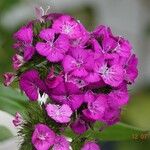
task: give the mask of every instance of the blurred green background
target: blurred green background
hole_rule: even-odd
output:
[[[88,30],[92,30],[96,25],[100,24],[104,24],[110,26],[115,33],[123,36],[130,40],[133,45],[133,49],[139,58],[139,77],[136,84],[130,88],[131,99],[128,106],[123,109],[122,116],[122,122],[127,123],[146,130],[150,130],[150,43],[150,4],[149,0],[75,0],[77,1],[71,0],[0,0],[0,76],[5,72],[12,70],[11,65],[11,58],[14,52],[12,48],[13,41],[12,36],[14,32],[28,20],[34,17],[34,7],[43,5],[46,9],[47,4],[51,6],[50,12],[65,12],[71,14],[81,21],[86,26]],[[126,142],[114,142],[102,143],[103,150],[150,150],[150,136],[145,140],[133,140]],[[0,84],[2,84],[2,78],[0,78]]]

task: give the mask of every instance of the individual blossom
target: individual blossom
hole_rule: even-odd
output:
[[[4,79],[4,84],[5,86],[9,86],[14,80],[16,77],[17,76],[13,73],[9,72],[7,73],[6,73],[3,75]]]
[[[82,134],[88,130],[88,126],[86,122],[81,118],[78,118],[76,121],[71,124],[71,128],[74,132],[74,133],[78,134]]]
[[[27,27],[28,26],[25,26],[23,27],[18,31],[14,34],[14,37],[17,41],[17,48],[15,45],[15,48],[20,49],[23,54],[24,60],[27,61],[31,59],[35,52],[35,48],[32,46],[33,38],[33,31],[31,26]]]
[[[103,47],[103,51],[110,54],[110,55],[115,53],[116,54],[120,55],[119,56],[128,58],[130,56],[132,47],[128,41],[121,37],[109,37],[111,38],[104,39],[102,43]]]
[[[103,122],[107,123],[106,124],[110,126],[111,125],[118,123],[120,120],[121,109],[116,107],[109,106],[109,108],[108,106],[104,113],[103,117],[98,120]]]
[[[65,74],[65,80],[66,82],[70,82],[76,85],[77,87],[82,88],[86,86],[87,85],[89,84],[83,79],[85,78],[80,77],[76,77],[72,75],[68,74]]]
[[[118,54],[119,56],[128,58],[130,56],[132,48],[131,44],[125,39],[121,37],[115,37],[112,33],[110,28],[105,26],[98,26],[94,31],[92,34],[93,34],[93,35],[102,47],[102,51],[103,53],[107,53],[111,55],[112,54]]]
[[[70,144],[68,140],[63,136],[56,136],[54,145],[52,149],[53,150],[70,150]]]
[[[19,83],[21,90],[24,91],[27,96],[28,96],[29,100],[30,100],[34,101],[38,99],[39,95],[39,93],[40,91],[45,92],[46,90],[46,88],[44,82],[40,79],[40,75],[39,75],[38,71],[31,69],[33,70],[29,70],[25,72],[20,76]]]
[[[16,127],[20,126],[23,122],[23,119],[21,115],[17,112],[15,115],[15,117],[12,122],[13,122],[14,126]]]
[[[36,49],[39,54],[46,57],[50,62],[57,62],[61,61],[64,57],[65,53],[68,51],[69,47],[69,41],[66,35],[60,34],[61,35],[56,34],[55,30],[51,29],[44,29],[40,32],[39,37],[44,41],[42,42],[38,42],[36,45]]]
[[[138,66],[138,60],[136,56],[135,55],[134,53],[133,55],[131,55],[129,59],[125,65],[125,72],[126,70],[125,76],[125,80],[129,83],[134,83],[134,82],[138,75],[137,64]]]
[[[81,25],[81,23],[77,21],[73,18],[70,16],[66,15],[62,15],[62,16],[55,20],[53,24],[52,28],[57,31],[57,33],[65,34],[66,35],[70,37],[68,38],[75,39],[80,39],[81,37],[85,37],[86,32],[85,28]]]
[[[79,77],[83,77],[87,76],[89,71],[93,70],[94,61],[93,56],[94,55],[90,52],[88,52],[83,49],[77,48],[79,49],[72,49],[70,53],[70,55],[66,55],[62,63],[65,73],[70,73],[74,76]]]
[[[83,113],[85,117],[89,119],[94,121],[98,120],[103,117],[104,114],[106,109],[108,106],[107,101],[107,97],[103,94],[101,94],[97,96],[96,95],[94,101],[89,100],[90,102],[88,104],[88,108],[83,110]],[[92,96],[91,98],[93,99]]]
[[[51,70],[50,71],[47,76],[45,80],[45,83],[49,90],[50,90],[58,86],[59,83],[63,81],[62,74],[61,73],[57,75],[55,75],[55,68],[53,67],[49,69]]]
[[[129,99],[129,95],[127,89],[127,85],[124,83],[118,87],[117,88],[112,90],[108,95],[108,99],[109,103],[114,105],[114,107],[116,107],[120,108],[128,103]]]
[[[87,141],[81,149],[82,150],[100,150],[100,148],[98,144],[97,144],[93,141],[89,141],[88,143]]]
[[[95,38],[101,45],[101,42],[105,39],[109,38],[112,34],[112,32],[110,28],[106,26],[102,25],[101,25],[97,27],[96,28],[92,33],[92,36],[95,37]]]
[[[123,67],[117,64],[114,64],[110,66],[109,65],[106,61],[106,63],[104,62],[105,63],[100,64],[102,63],[98,63],[94,66],[96,67],[94,68],[96,73],[98,73],[105,83],[112,86],[116,87],[123,82],[124,78],[124,71]]]
[[[17,54],[15,54],[12,59],[13,63],[13,67],[16,71],[17,70],[24,64],[24,60],[22,56]]]
[[[35,125],[33,134],[32,135],[32,143],[37,150],[49,150],[52,145],[54,144],[55,138],[55,133],[47,126],[43,124],[38,124],[36,125]]]
[[[63,79],[55,88],[51,89],[51,92],[50,90],[49,94],[53,101],[58,103],[61,104],[66,104],[70,106],[72,110],[76,110],[77,109],[82,105],[83,101],[83,94],[77,86],[71,82],[65,82]]]
[[[61,106],[52,104],[48,104],[46,107],[46,109],[48,116],[55,120],[56,122],[61,123],[68,123],[70,120],[70,118],[72,114],[73,113],[71,109],[68,105],[64,104]]]

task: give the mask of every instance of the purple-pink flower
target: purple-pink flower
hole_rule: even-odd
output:
[[[73,49],[71,50],[69,55],[66,55],[63,61],[63,66],[65,73],[70,73],[74,76],[79,77],[84,77],[88,75],[88,72],[93,70],[94,61],[94,57],[92,52],[87,52],[83,49],[77,48],[79,49]]]
[[[16,77],[17,76],[13,73],[10,72],[3,74],[4,80],[4,84],[5,86],[9,86],[14,80]]]
[[[53,25],[52,28],[58,33],[64,34],[69,36],[72,39],[76,39],[80,38],[85,35],[86,30],[85,29],[81,24],[82,23],[80,23],[73,18],[67,15],[64,15],[55,20]]]
[[[107,109],[108,105],[107,103],[107,99],[106,95],[102,95],[103,94],[94,97],[96,98],[92,100],[94,101],[89,100],[90,102],[88,104],[88,109],[83,110],[83,114],[84,114],[86,118],[90,119],[95,121],[100,119],[102,118],[104,114],[106,109]]]
[[[129,94],[128,93],[126,84],[123,84],[121,85],[117,88],[111,91],[108,95],[108,97],[109,103],[114,105],[114,108],[115,106],[119,108],[127,104],[129,100]]]
[[[17,112],[15,115],[15,117],[12,122],[13,122],[13,123],[15,127],[19,126],[23,123],[23,119],[21,115]]]
[[[32,143],[36,149],[37,150],[49,150],[50,148],[54,143],[55,139],[55,135],[54,131],[53,131],[47,126],[43,124],[39,124],[35,125],[33,134],[32,135]]]
[[[68,51],[69,47],[69,41],[66,35],[61,34],[57,34],[55,30],[51,29],[45,29],[40,32],[39,37],[44,41],[42,42],[38,42],[36,45],[36,49],[40,55],[44,56],[51,62],[57,62],[61,61],[64,57],[65,53]]]
[[[54,145],[52,149],[55,150],[70,150],[70,144],[68,140],[67,142],[67,139],[63,136],[56,136]]]
[[[13,64],[13,68],[16,70],[18,70],[24,63],[24,59],[21,55],[15,54],[12,59]]]
[[[88,126],[88,125],[85,120],[84,120],[81,118],[78,119],[74,122],[71,124],[71,128],[74,132],[74,133],[78,134],[82,134],[87,131],[89,127]]]
[[[51,89],[51,92],[49,94],[53,101],[58,103],[61,104],[66,104],[70,106],[72,110],[76,110],[77,109],[82,105],[83,101],[83,94],[80,90],[79,87],[74,84],[75,83],[69,82],[65,82],[63,79],[55,88]]]
[[[138,60],[135,55],[134,53],[129,59],[125,65],[125,72],[126,70],[125,78],[128,83],[134,83],[134,82],[138,75],[137,64],[138,66]]]
[[[61,123],[68,123],[70,120],[72,113],[73,113],[71,109],[68,105],[64,104],[61,106],[52,104],[48,104],[46,107],[46,109],[48,116],[55,120],[56,122]]]
[[[32,44],[33,40],[33,31],[31,26],[27,27],[28,26],[25,26],[23,27],[18,31],[14,34],[14,38],[17,40],[17,44],[14,45],[18,45],[13,48],[19,49],[20,52],[23,52],[24,60],[27,61],[31,59],[35,52],[35,49]]]
[[[83,150],[100,150],[99,144],[98,146],[94,141],[89,142],[91,141],[85,143],[85,145],[80,149]]]
[[[95,66],[95,69],[94,67],[96,74],[97,72],[106,84],[107,84],[115,87],[122,83],[124,79],[124,71],[123,67],[117,64],[115,64],[111,66],[107,63],[98,64],[98,62]]]
[[[33,70],[29,70],[25,72],[20,76],[19,84],[22,91],[24,91],[27,96],[28,96],[29,100],[30,100],[34,101],[38,99],[39,93],[40,91],[45,92],[46,92],[46,87],[44,83],[40,78],[40,76],[38,72],[39,71]]]

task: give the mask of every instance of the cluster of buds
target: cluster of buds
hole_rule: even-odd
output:
[[[62,128],[69,128],[77,135],[81,135],[91,128],[91,126],[97,122],[101,122],[108,126],[112,125],[118,122],[120,119],[121,108],[128,103],[129,98],[128,91],[128,85],[134,83],[135,80],[138,74],[137,67],[137,58],[132,52],[132,46],[127,40],[119,36],[116,36],[112,33],[110,28],[105,26],[99,26],[91,32],[88,32],[82,24],[71,16],[64,14],[51,14],[43,16],[42,18],[30,22],[14,34],[16,54],[13,58],[13,66],[15,70],[15,74],[9,73],[4,75],[5,79],[5,85],[9,85],[16,77],[19,81],[19,87],[26,95],[31,103],[34,101],[38,101],[46,113],[46,118],[54,121],[60,128],[61,132],[57,133],[51,129],[49,124],[44,124],[42,121],[34,125],[31,140],[33,147],[38,150],[47,150],[52,148],[54,150],[71,150],[71,143],[63,134]],[[94,139],[90,141],[86,138],[80,150],[100,150]],[[20,122],[13,120],[18,124]]]

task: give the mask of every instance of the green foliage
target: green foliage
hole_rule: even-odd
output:
[[[85,133],[84,134],[83,136],[88,139],[90,138],[91,139],[97,139],[99,141],[126,141],[133,140],[133,135],[140,135],[144,133],[149,133],[148,131],[144,131],[144,130],[133,127],[134,126],[127,125],[123,123],[119,123],[115,125],[105,128],[105,130],[100,130],[102,126],[102,124],[98,122],[94,125],[94,128],[89,130]],[[65,136],[71,137],[75,137],[75,134],[69,129],[67,129],[65,134],[67,135]]]
[[[13,137],[12,133],[5,127],[4,126],[0,126],[0,142],[1,142],[10,138]]]
[[[27,98],[19,92],[13,89],[8,87],[4,87],[3,85],[0,85],[0,110],[2,110],[9,113],[13,115],[18,111],[21,112],[27,107],[28,103]]]

